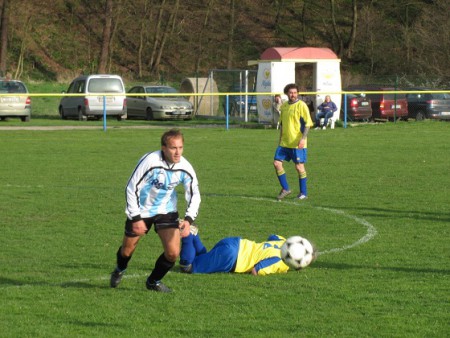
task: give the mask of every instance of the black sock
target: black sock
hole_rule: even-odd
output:
[[[122,247],[120,247],[117,252],[116,257],[117,255],[117,268],[118,270],[123,271],[127,268],[129,262],[132,256],[127,257],[123,257],[121,253],[121,251]]]
[[[167,273],[175,264],[174,262],[171,262],[166,259],[163,252],[157,260],[155,264],[155,267],[152,272],[148,278],[148,282],[150,283],[154,283],[157,281],[161,280]]]

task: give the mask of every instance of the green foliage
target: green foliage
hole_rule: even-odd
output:
[[[442,337],[448,334],[449,197],[446,191],[450,161],[448,150],[450,124],[427,121],[423,123],[390,123],[310,132],[308,172],[310,198],[300,203],[291,197],[280,203],[273,200],[279,189],[271,162],[278,137],[277,130],[205,128],[183,128],[186,140],[185,155],[197,170],[203,199],[198,222],[202,238],[208,248],[225,236],[240,236],[259,241],[274,233],[287,236],[299,234],[309,238],[322,253],[313,265],[302,271],[264,277],[237,274],[187,275],[173,271],[165,277],[166,284],[175,290],[171,295],[147,292],[144,283],[162,247],[153,230],[141,241],[122,283],[117,289],[109,289],[109,274],[115,265],[115,255],[123,234],[124,186],[138,159],[147,151],[158,149],[160,135],[167,127],[139,129],[116,128],[87,130],[0,131],[0,172],[1,253],[0,296],[2,300],[0,331],[2,337],[230,337],[287,337],[349,337],[353,336]],[[286,165],[288,179],[295,192],[299,188],[292,163]],[[369,233],[369,225],[375,229],[367,242],[357,243]]]

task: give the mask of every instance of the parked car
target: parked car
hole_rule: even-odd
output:
[[[417,91],[413,93],[407,93],[406,97],[408,101],[408,107],[409,117],[417,120],[418,121],[425,119],[429,119],[450,120],[450,93],[431,93],[432,89],[418,88],[408,88],[407,91]]]
[[[88,117],[99,119],[104,116],[104,108],[106,108],[106,115],[116,117],[119,121],[126,117],[127,111],[127,106],[126,102],[125,89],[122,78],[118,75],[97,74],[93,75],[87,75],[81,76],[73,80],[69,86],[66,94],[83,94],[81,95],[63,96],[59,105],[59,113],[62,119],[73,117],[79,120],[87,120]],[[104,106],[104,97],[107,103]]]
[[[363,93],[349,93],[342,96],[341,115],[340,119],[344,120],[345,96],[347,100],[347,119],[350,121],[368,121],[372,119],[372,113],[371,100]],[[346,92],[348,89],[345,89]]]
[[[349,86],[348,91],[360,91],[366,94],[366,97],[371,100],[372,114],[372,118],[375,120],[380,120],[407,119],[408,117],[408,103],[405,94],[395,93],[401,89],[386,86],[366,85],[359,85],[355,86]],[[378,92],[376,93],[370,93],[372,92]]]
[[[0,79],[0,94],[9,94],[4,96],[0,96],[0,120],[4,120],[9,117],[19,117],[22,122],[26,122],[30,121],[32,108],[31,107],[31,99],[28,95],[28,90],[26,86],[23,82],[16,80]],[[23,95],[15,95],[17,94],[25,94]]]
[[[128,118],[143,118],[147,120],[151,120],[156,119],[160,120],[169,119],[182,119],[187,120],[193,118],[193,104],[188,100],[181,96],[175,95],[161,95],[153,96],[144,94],[180,94],[175,88],[169,86],[153,85],[136,85],[129,90],[127,94],[143,94],[141,95],[127,95]]]

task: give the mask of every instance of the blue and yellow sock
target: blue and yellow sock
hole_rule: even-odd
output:
[[[307,196],[307,176],[306,172],[301,172],[299,175],[299,180],[300,194],[303,195]]]
[[[289,186],[287,180],[286,174],[284,170],[284,169],[280,171],[276,171],[277,176],[280,183],[280,184],[284,190],[289,190]]]

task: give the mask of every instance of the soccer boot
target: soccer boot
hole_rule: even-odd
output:
[[[160,281],[150,282],[149,279],[147,279],[146,284],[147,289],[153,291],[165,293],[169,293],[172,292],[172,289],[171,289],[165,285]]]
[[[123,276],[125,272],[125,270],[123,271],[118,271],[116,268],[111,274],[110,282],[110,286],[113,288],[116,288],[119,284],[120,283]]]
[[[289,190],[281,189],[281,190],[278,196],[277,195],[277,200],[281,201],[284,198],[290,194],[291,194],[291,190]]]

